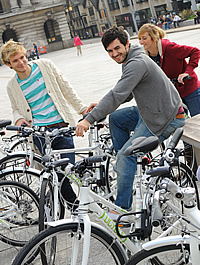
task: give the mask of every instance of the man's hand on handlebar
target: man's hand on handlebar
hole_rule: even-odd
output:
[[[26,124],[27,126],[31,126],[30,125],[25,119],[21,118],[20,120],[19,118],[15,124],[15,126],[19,126],[19,127],[23,125],[21,124]]]
[[[185,73],[183,73],[179,75],[177,79],[179,83],[180,83],[184,84],[184,80],[183,82],[184,77],[189,76],[189,74]]]
[[[76,136],[80,136],[83,137],[84,135],[84,131],[85,133],[88,129],[90,125],[89,121],[88,121],[85,119],[81,121],[77,124],[76,129]]]

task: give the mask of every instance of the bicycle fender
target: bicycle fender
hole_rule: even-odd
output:
[[[158,238],[156,239],[143,244],[142,247],[144,249],[147,251],[156,248],[164,246],[167,246],[171,244],[179,244],[183,243],[190,244],[190,236],[188,235],[182,236],[179,235],[175,236],[170,236]]]

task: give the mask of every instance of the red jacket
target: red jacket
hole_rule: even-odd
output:
[[[73,44],[74,48],[76,46],[83,45],[83,44],[78,36],[77,35],[74,39]]]
[[[182,98],[190,94],[200,87],[200,82],[194,70],[198,65],[198,64],[200,57],[200,50],[197,48],[189,46],[184,45],[180,45],[173,42],[171,42],[167,39],[161,39],[162,48],[160,47],[159,51],[161,59],[161,68],[170,79],[175,78],[176,78],[182,73],[188,73],[192,78],[192,79],[184,81],[184,85],[179,83],[175,83],[177,90],[178,90],[181,97]],[[188,63],[186,62],[185,58],[189,59]],[[158,47],[159,49],[159,44]]]

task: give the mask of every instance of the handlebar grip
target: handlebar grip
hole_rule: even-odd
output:
[[[8,130],[17,131],[21,131],[25,128],[24,127],[18,126],[14,126],[10,125],[12,126],[6,126],[7,131]]]
[[[172,78],[171,81],[173,84],[178,83],[178,78]],[[183,79],[183,81],[188,80],[193,78],[189,75],[187,77],[186,75]]]
[[[160,207],[159,196],[159,192],[158,190],[155,194],[155,196],[153,200],[152,209],[152,221],[151,221],[153,226],[156,227],[158,227],[160,224],[163,218],[163,214],[161,209]]]
[[[166,149],[171,149],[173,150],[176,146],[181,138],[183,134],[183,128],[177,128],[174,133],[171,140],[168,145]]]
[[[106,161],[107,157],[106,155],[99,155],[90,157],[84,159],[86,163],[93,163]]]
[[[189,75],[185,77],[184,76],[183,81],[188,80],[193,78]]]

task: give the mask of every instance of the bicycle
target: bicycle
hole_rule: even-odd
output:
[[[155,210],[153,219],[154,225],[159,225],[163,218],[161,208],[162,201],[167,198],[167,194],[170,193],[175,197],[183,202],[183,211],[171,205],[170,208],[180,216],[179,222],[181,222],[185,225],[184,229],[180,231],[180,235],[166,237],[157,239],[144,244],[139,252],[132,256],[132,258],[126,263],[127,265],[146,264],[189,264],[198,265],[200,258],[200,252],[199,247],[200,239],[199,235],[200,231],[200,212],[197,207],[195,200],[196,198],[195,193],[193,188],[180,188],[174,183],[168,179],[163,179],[161,183],[161,188],[158,194],[157,199],[154,203],[155,207]]]
[[[98,178],[98,184],[103,192],[103,185],[104,187],[104,193],[110,193],[111,191],[116,189],[116,178],[115,174],[111,174],[111,170],[113,166],[115,159],[115,155],[113,155],[113,148],[109,145],[110,140],[110,136],[108,133],[100,134],[99,136],[98,130],[104,126],[101,124],[96,123],[91,126],[88,136],[89,147],[71,149],[57,150],[50,150],[51,148],[47,151],[50,155],[75,152],[76,156],[82,157],[87,156],[91,156],[95,153],[96,154],[100,154],[106,152],[108,155],[108,160],[104,163],[105,171],[103,180],[99,175]],[[0,160],[0,170],[3,170],[2,174],[7,171],[9,171],[9,168],[24,167],[25,170],[29,168],[35,168],[35,166],[41,170],[43,168],[42,161],[42,157],[36,154],[30,149],[24,152],[17,152],[9,154]],[[23,139],[28,137],[32,134],[37,135],[40,135],[38,127],[29,128],[25,127],[7,126],[7,130],[18,130],[22,138]],[[61,130],[55,134],[55,138],[59,133],[63,134]],[[43,138],[47,137],[43,131]],[[114,182],[113,186],[109,185]],[[68,132],[72,129],[68,128]],[[97,189],[97,185],[93,188]],[[99,190],[96,192],[100,192]]]
[[[110,154],[109,147],[106,145],[110,137],[106,134],[102,135],[99,137],[98,133],[99,127],[103,126],[100,124],[94,124],[89,135],[89,141],[90,145],[88,148],[76,149],[56,150],[52,150],[51,145],[52,140],[56,137],[60,135],[70,136],[73,135],[75,129],[74,127],[55,129],[50,132],[38,127],[31,128],[11,126],[6,127],[9,130],[16,130],[24,132],[23,136],[24,135],[28,136],[33,133],[41,136],[45,138],[45,152],[46,154],[44,158],[36,156],[32,156],[33,159],[37,159],[37,161],[41,163],[43,167],[43,171],[40,175],[40,189],[39,191],[38,178],[39,172],[35,172],[31,169],[27,169],[23,170],[22,168],[14,167],[11,169],[4,170],[0,173],[4,178],[8,178],[9,174],[13,177],[19,181],[24,181],[39,194],[40,192],[40,208],[39,227],[40,231],[44,229],[44,221],[46,217],[46,211],[51,207],[51,216],[47,217],[49,218],[54,216],[55,221],[57,217],[63,219],[65,211],[64,204],[64,198],[61,203],[62,196],[58,192],[59,187],[59,183],[56,170],[59,172],[60,170],[52,168],[49,170],[48,166],[48,162],[53,159],[62,153],[66,153],[77,152],[75,153],[82,156],[87,154],[86,151],[89,151],[89,155],[93,155],[93,150],[97,153],[109,152],[109,158],[104,164],[100,164],[96,167],[94,172],[96,175],[92,184],[91,185],[92,190],[98,193],[101,193],[102,196],[109,194],[110,197],[112,197],[114,192],[112,193],[108,193],[111,189],[109,184],[111,179],[108,180],[108,166],[112,157]],[[19,152],[11,155],[11,161],[12,163],[12,158],[16,159],[16,163],[21,163],[21,159],[19,162],[19,158],[20,156],[23,162],[24,155],[26,158],[26,154],[22,153],[19,156]],[[4,162],[9,161],[10,157],[6,157],[8,158],[4,158]],[[30,181],[27,181],[26,177],[22,178],[27,174]],[[92,139],[94,130],[95,136],[94,140]],[[91,146],[94,141],[95,146]],[[33,187],[34,183],[36,184],[35,187]]]
[[[149,220],[150,199],[153,196],[156,186],[151,183],[147,186],[148,179],[146,177],[144,186],[140,194],[140,188],[136,189],[136,202],[145,207],[144,212],[147,216],[143,215],[138,210],[132,217],[130,212],[125,214],[130,218],[128,224],[124,223],[123,228],[119,230],[120,236],[117,235],[115,224],[112,219],[108,216],[106,212],[99,204],[117,212],[122,213],[126,211],[108,201],[91,191],[89,184],[92,180],[91,163],[99,162],[103,158],[95,157],[90,157],[78,162],[74,166],[69,164],[66,168],[67,176],[71,176],[74,172],[81,177],[80,194],[80,201],[78,210],[74,214],[73,219],[65,220],[59,220],[55,222],[48,222],[50,228],[37,235],[19,254],[14,261],[12,265],[21,264],[26,264],[26,260],[30,258],[35,248],[39,246],[42,259],[42,262],[39,256],[35,257],[34,264],[52,264],[62,264],[65,262],[68,264],[93,264],[101,261],[103,265],[106,264],[105,247],[101,253],[101,248],[98,244],[102,244],[107,247],[106,253],[109,252],[109,264],[124,264],[128,257],[126,250],[131,253],[136,253],[140,248],[142,243],[149,239],[151,232],[151,226]],[[157,137],[151,137],[147,138],[141,137],[139,142],[137,138],[137,145],[134,151],[138,153],[155,149],[159,142]],[[95,223],[90,222],[88,211],[94,213],[97,217],[107,229],[103,228]],[[123,238],[124,233],[123,229],[128,229],[132,230],[136,229],[137,235],[131,235],[131,240],[127,237]],[[158,173],[159,177],[169,174],[169,168],[165,171]],[[65,160],[53,162],[59,165],[64,163]],[[141,168],[140,161],[137,166]],[[93,250],[96,246],[98,251]],[[174,228],[172,223],[171,229]],[[64,258],[61,253],[65,254]],[[134,152],[132,147],[131,152]],[[72,240],[73,242],[67,243]],[[88,247],[91,246],[92,250]]]

